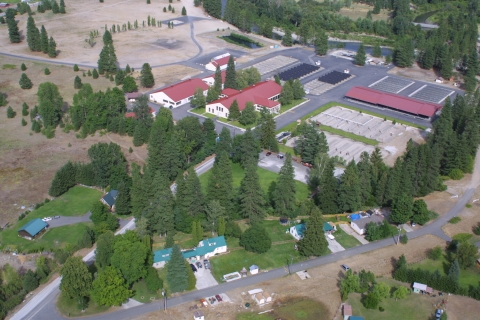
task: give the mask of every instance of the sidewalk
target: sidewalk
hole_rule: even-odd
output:
[[[349,235],[353,236],[354,237],[363,244],[368,244],[369,242],[363,237],[359,235],[347,224],[343,223],[344,224],[339,224],[338,226]]]

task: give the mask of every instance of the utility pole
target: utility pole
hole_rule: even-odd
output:
[[[165,289],[162,290],[162,295],[164,299],[164,311],[166,311],[167,307],[167,297]]]
[[[399,231],[396,245],[398,245],[398,244],[400,241],[400,236],[401,228],[398,228],[398,232]]]

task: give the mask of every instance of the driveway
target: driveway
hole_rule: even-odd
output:
[[[368,244],[369,242],[362,236],[361,236],[352,229],[348,224],[342,224],[344,223],[340,224],[339,223],[339,227],[349,235],[353,236],[354,237],[363,244]]]
[[[202,289],[218,285],[218,283],[213,276],[210,269],[205,269],[203,266],[203,262],[202,264],[202,268],[197,268],[197,272],[194,273],[197,280],[196,284],[196,288],[198,289]]]
[[[332,253],[340,252],[345,250],[345,248],[339,244],[336,240],[332,240],[327,237],[326,238],[328,243],[328,247]]]
[[[259,158],[258,166],[267,170],[278,173],[283,165],[285,160],[277,158],[275,154],[269,155],[271,156],[266,156],[266,153],[262,152]],[[295,174],[295,179],[308,185],[309,168],[292,161],[293,166]]]
[[[60,218],[47,221],[49,228],[53,228],[85,222],[91,222],[90,217],[91,213],[90,211],[85,214],[81,216],[71,216],[73,217],[60,216]],[[128,218],[126,219],[118,219],[119,221],[120,228],[122,228],[131,220]]]

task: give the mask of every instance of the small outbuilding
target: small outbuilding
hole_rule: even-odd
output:
[[[256,302],[256,303],[260,305],[265,304],[265,300],[263,295],[262,293],[258,293],[254,295],[254,299]]]
[[[133,92],[131,93],[127,93],[127,100],[130,102],[135,102],[138,98],[142,96],[142,94],[138,92]]]
[[[250,265],[249,271],[250,269],[250,273],[251,275],[258,274],[259,270],[259,267],[256,265],[252,265],[251,267]]]
[[[433,292],[432,288],[428,287],[427,285],[415,282],[414,281],[412,288],[413,286],[413,292],[416,293],[425,293],[429,294]]]
[[[37,237],[45,230],[48,228],[48,224],[41,219],[37,218],[32,220],[27,223],[21,228],[17,231],[19,236],[29,240],[33,240]]]
[[[111,191],[107,193],[104,197],[101,198],[101,202],[106,205],[113,211],[115,210],[115,204],[118,193],[118,191],[116,190],[111,190]]]
[[[370,223],[374,223],[378,225],[382,223],[383,223],[384,218],[382,215],[374,214],[373,216],[357,219],[358,220],[353,220],[353,214],[351,217],[352,221],[351,222],[351,226],[358,234],[362,235],[365,233],[366,229],[366,225]]]
[[[203,311],[195,311],[194,314],[194,320],[203,320],[205,319]]]
[[[272,296],[271,298],[270,294],[266,291],[263,292],[263,296],[264,298],[266,303],[271,302],[272,300]]]
[[[289,228],[289,232],[296,240],[300,240],[303,238],[306,227],[305,223],[301,223],[303,224],[298,224]]]
[[[331,233],[335,231],[336,231],[336,227],[328,222],[325,222],[323,226],[323,229],[325,233]]]

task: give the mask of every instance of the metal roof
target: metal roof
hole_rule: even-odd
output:
[[[194,79],[189,79],[154,92],[151,94],[162,92],[169,97],[172,101],[177,102],[187,98],[193,96],[197,88],[201,88],[204,92],[206,90],[210,87],[199,78],[192,78]]]
[[[37,218],[32,220],[27,223],[21,228],[17,231],[25,231],[33,237],[35,236],[45,228],[48,227],[48,224],[40,219],[41,218]]]

